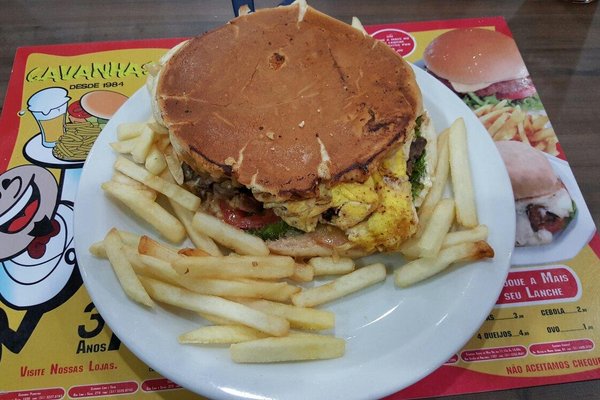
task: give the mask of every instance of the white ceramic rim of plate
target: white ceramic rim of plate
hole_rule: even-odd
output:
[[[132,96],[109,122],[94,145],[84,166],[75,207],[75,243],[82,277],[92,299],[105,320],[127,347],[143,361],[164,376],[191,390],[213,398],[303,398],[356,399],[383,397],[412,384],[435,370],[462,347],[479,327],[496,302],[507,274],[514,241],[514,209],[508,175],[491,139],[471,110],[443,85],[426,73],[415,67],[416,78],[423,91],[425,106],[440,130],[451,123],[453,119],[462,116],[468,128],[470,159],[476,161],[473,173],[479,210],[483,223],[489,223],[491,230],[489,241],[496,251],[495,260],[478,262],[453,269],[412,288],[400,290],[393,287],[393,279],[389,276],[386,283],[333,303],[329,308],[337,312],[339,323],[335,333],[347,339],[347,355],[339,359],[309,362],[261,365],[239,365],[230,361],[227,349],[201,348],[182,346],[176,343],[176,335],[165,332],[178,324],[193,327],[191,313],[171,314],[163,310],[149,311],[128,300],[120,289],[107,261],[93,258],[87,251],[91,243],[100,239],[113,224],[122,229],[146,231],[122,209],[106,199],[99,188],[100,183],[110,178],[113,156],[107,143],[115,139],[116,126],[121,122],[142,121],[150,115],[148,95],[143,88]],[[354,323],[365,317],[363,326],[346,327],[344,317]],[[366,317],[381,311],[379,319],[367,321]],[[109,222],[107,216],[116,213],[119,218]],[[376,306],[381,303],[387,308],[380,310]],[[108,168],[94,168],[101,165]]]

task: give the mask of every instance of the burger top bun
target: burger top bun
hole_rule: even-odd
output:
[[[516,141],[500,141],[495,143],[506,166],[512,185],[515,200],[542,196],[550,194],[555,192],[563,186],[554,172],[546,156],[540,151],[524,143]]]
[[[155,91],[163,123],[168,127],[172,145],[179,158],[198,172],[207,172],[214,180],[229,178],[259,193],[286,200],[317,197],[321,184],[334,185],[343,182],[364,182],[387,155],[399,149],[412,138],[416,117],[423,112],[421,93],[411,66],[389,47],[347,24],[332,18],[310,7],[302,8],[298,2],[292,5],[260,10],[237,18],[225,25],[188,41],[164,65]]]
[[[493,83],[527,77],[529,74],[513,39],[499,32],[478,28],[450,30],[433,40],[425,50],[423,57],[428,69],[438,76],[452,82],[467,84]]]

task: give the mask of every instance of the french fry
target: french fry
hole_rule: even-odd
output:
[[[330,282],[320,286],[302,290],[302,291],[292,296],[292,303],[297,306],[306,307],[312,307],[341,298],[352,293],[385,280],[386,276],[386,270],[384,265],[380,263],[376,263],[356,270],[348,274],[335,279]]]
[[[436,257],[422,258],[412,261],[400,267],[394,272],[395,284],[400,287],[407,287],[419,282],[439,273],[452,264],[458,262],[472,260],[477,260],[485,258],[490,258],[494,256],[493,249],[484,241],[462,243],[442,249]]]
[[[230,346],[230,353],[233,361],[239,363],[259,363],[293,361],[337,358],[343,356],[345,349],[345,343],[344,339],[329,336],[305,335],[293,335],[291,336],[276,338],[267,338],[233,344]]]
[[[510,107],[501,107],[503,108],[496,109],[480,117],[479,119],[486,127],[489,126],[505,113],[505,112],[510,110]]]
[[[537,131],[543,129],[548,122],[549,122],[549,118],[547,116],[543,115],[539,115],[532,119],[532,130]]]
[[[478,220],[471,174],[467,142],[467,136],[463,118],[459,118],[451,125],[449,133],[449,150],[450,172],[455,200],[456,206],[456,218],[458,223],[463,226],[468,228],[472,228],[478,225]]]
[[[437,167],[434,174],[432,187],[427,195],[418,212],[420,223],[421,221],[424,225],[432,213],[435,207],[442,197],[448,178],[450,169],[449,158],[449,148],[448,143],[449,131],[447,129],[438,136],[438,160]]]
[[[141,263],[133,267],[137,274],[160,280],[167,283],[178,286],[183,287],[181,276],[174,270],[168,262],[154,257],[138,253],[137,257]]]
[[[144,197],[148,200],[154,202],[157,197],[157,192],[147,187],[132,185],[128,184],[117,181],[111,180],[111,186],[115,187],[119,186],[123,188],[123,190],[136,190],[137,194]]]
[[[332,257],[312,257],[308,263],[313,267],[313,271],[314,276],[331,275],[338,275],[345,274],[351,272],[355,269],[354,261],[352,259],[345,257],[340,257],[336,259]]]
[[[214,296],[198,294],[188,290],[164,283],[154,279],[140,276],[140,280],[148,293],[154,300],[189,310],[193,311],[206,313],[221,317],[275,336],[281,336],[286,335],[289,331],[289,322],[283,318],[269,315],[238,303]]]
[[[234,322],[225,318],[206,313],[202,312],[198,312],[196,313],[209,322],[215,325],[236,325]]]
[[[277,279],[286,278],[294,274],[294,262],[293,258],[285,256],[205,256],[203,257],[186,257],[175,260],[172,264],[174,269],[181,274],[185,274],[190,277],[233,279],[242,278],[265,279]]]
[[[439,252],[445,237],[453,222],[455,213],[455,205],[453,199],[445,198],[440,201],[436,207],[419,241],[419,252],[421,257],[433,257]]]
[[[554,130],[551,128],[543,128],[534,133],[531,138],[532,141],[542,141],[546,140],[555,136]]]
[[[226,297],[240,297],[264,299],[278,301],[289,301],[292,294],[298,292],[300,288],[290,285],[285,282],[247,281],[240,281],[208,278],[196,279],[190,279],[179,275],[179,281],[180,285],[196,293]]]
[[[150,150],[145,160],[145,168],[151,173],[155,175],[160,175],[167,167],[165,159],[162,153],[156,145],[152,145]]]
[[[140,182],[172,199],[187,209],[194,211],[198,209],[201,202],[200,198],[179,186],[165,180],[151,173],[142,167],[121,156],[117,158],[114,168],[124,174]]]
[[[230,344],[237,343],[264,338],[269,336],[264,333],[249,327],[240,325],[222,325],[220,326],[209,326],[201,327],[197,329],[183,334],[178,337],[179,343],[186,344]]]
[[[215,256],[223,255],[221,251],[214,241],[208,236],[200,232],[194,227],[193,222],[194,213],[191,211],[180,205],[170,198],[169,202],[175,214],[185,228],[189,238],[195,246],[209,254]]]
[[[151,225],[167,239],[173,242],[181,242],[186,236],[185,230],[181,223],[173,216],[155,202],[148,199],[141,195],[136,190],[127,187],[115,186],[114,182],[106,182],[102,184],[102,189],[125,205],[136,215]]]
[[[196,248],[184,248],[179,250],[178,249],[177,253],[184,256],[192,256],[196,257],[205,256],[211,255],[203,250]]]
[[[145,123],[137,122],[130,123],[122,123],[118,125],[117,130],[117,137],[120,141],[124,141],[129,139],[136,138],[140,136],[142,131],[146,125]]]
[[[171,247],[167,245],[154,240],[146,235],[142,235],[140,239],[137,249],[140,254],[151,256],[162,260],[170,263],[174,261],[183,257],[183,256],[178,253],[177,249]]]
[[[193,222],[193,228],[210,237],[217,242],[235,251],[240,254],[253,255],[269,255],[269,250],[263,240],[255,236],[246,233],[239,229],[225,223],[217,218],[207,214],[198,212],[194,215]]]
[[[335,325],[335,314],[330,311],[301,307],[264,300],[240,300],[242,304],[246,305],[254,309],[262,311],[268,314],[279,316],[288,320],[291,328],[313,330],[322,330],[333,329]]]
[[[125,293],[133,300],[148,307],[154,307],[154,303],[146,291],[145,291],[127,258],[123,250],[123,243],[119,235],[117,230],[113,227],[104,238],[104,245],[107,257]]]
[[[295,262],[294,273],[288,278],[296,282],[311,282],[314,278],[314,269],[311,265],[302,263]]]
[[[531,144],[530,143],[529,139],[525,131],[524,124],[524,122],[519,122],[517,125],[517,130],[520,141],[521,141],[527,144]]]
[[[132,138],[125,140],[118,140],[120,141],[110,143],[110,145],[113,149],[115,151],[122,154],[130,154],[133,150],[137,144],[138,140],[137,136]]]
[[[451,232],[446,235],[442,244],[442,248],[450,247],[451,246],[466,242],[474,242],[484,240],[486,240],[488,236],[488,229],[486,225],[479,225],[476,227],[468,230]]]
[[[139,164],[144,163],[147,155],[154,141],[155,137],[155,132],[145,125],[141,133],[137,139],[136,143],[134,147],[131,152],[132,157],[135,162]]]
[[[497,119],[495,120],[493,124],[488,127],[488,131],[492,137],[493,137],[496,132],[505,124],[510,117],[510,113],[504,113]]]

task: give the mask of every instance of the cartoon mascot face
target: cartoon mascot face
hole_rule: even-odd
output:
[[[58,188],[53,175],[45,169],[31,165],[26,165],[11,169],[0,176],[0,244],[0,260],[10,258],[26,250],[32,259],[40,258],[43,254],[45,245],[59,228],[52,218],[55,211]]]

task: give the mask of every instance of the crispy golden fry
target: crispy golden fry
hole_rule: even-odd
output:
[[[196,313],[209,322],[215,325],[236,325],[236,323],[230,320],[210,314],[201,312]]]
[[[549,118],[545,115],[539,115],[532,119],[531,124],[532,130],[537,131],[543,129],[548,122],[549,122]]]
[[[124,245],[128,247],[132,247],[137,250],[141,236],[137,234],[125,231],[118,231],[120,237]],[[95,256],[101,258],[107,258],[105,250],[104,241],[99,241],[91,245],[89,251]]]
[[[311,307],[335,300],[384,280],[386,277],[386,270],[384,265],[380,263],[376,263],[356,270],[348,274],[335,279],[328,283],[320,286],[302,290],[302,291],[292,296],[292,303],[297,306],[306,307]]]
[[[209,326],[201,327],[193,331],[188,332],[181,335],[178,338],[179,343],[186,344],[230,344],[237,343],[264,338],[269,336],[264,333],[249,327],[241,325],[223,325],[219,326]]]
[[[283,317],[289,321],[291,328],[313,330],[322,330],[333,329],[335,326],[335,314],[329,311],[284,304],[266,300],[243,300],[237,300],[245,305],[272,315]]]
[[[438,136],[438,160],[436,169],[434,173],[432,186],[424,201],[418,211],[420,224],[426,224],[437,204],[442,197],[447,183],[450,169],[449,158],[449,149],[448,142],[449,130],[446,130]]]
[[[117,231],[114,227],[108,233],[104,239],[104,245],[106,254],[121,285],[124,291],[132,300],[149,307],[154,307],[154,303],[148,294],[144,289],[127,258],[123,250],[123,243]]]
[[[167,167],[167,165],[163,154],[156,145],[152,145],[150,150],[145,160],[145,168],[151,173],[155,175],[160,175]]]
[[[134,269],[137,274],[156,279],[176,286],[185,287],[181,282],[183,281],[181,275],[179,274],[172,268],[170,263],[161,259],[146,255],[137,253],[136,256],[139,261],[138,265],[134,265]]]
[[[455,215],[455,204],[453,200],[448,198],[443,198],[437,205],[419,241],[418,247],[419,249],[419,255],[422,257],[433,257],[438,253],[442,246],[443,241],[451,226]]]
[[[206,313],[221,317],[275,336],[281,336],[286,335],[289,331],[289,323],[284,319],[280,317],[276,317],[253,309],[249,307],[219,297],[199,294],[191,291],[161,282],[152,278],[140,277],[141,282],[147,291],[154,300],[193,311]]]
[[[197,248],[213,256],[219,256],[223,254],[214,241],[208,236],[202,233],[194,227],[193,222],[194,213],[180,205],[171,199],[169,199],[169,202],[172,207],[175,214],[185,228],[189,238]]]
[[[117,186],[112,182],[106,182],[101,185],[103,190],[120,201],[132,211],[136,215],[151,225],[166,238],[172,242],[181,242],[186,236],[185,230],[182,224],[173,216],[155,202],[150,200],[139,194],[139,191],[127,187]]]
[[[474,242],[484,240],[486,240],[488,236],[488,229],[486,225],[478,225],[477,227],[467,230],[461,231],[449,232],[444,239],[442,244],[442,248],[449,247],[458,244],[466,242]]]
[[[449,150],[450,172],[456,205],[456,218],[458,223],[463,226],[468,228],[472,228],[478,225],[478,219],[470,167],[466,130],[463,118],[459,118],[451,125],[449,133]]]
[[[111,180],[111,184],[115,187],[119,186],[124,188],[124,190],[135,190],[139,195],[144,197],[150,201],[155,201],[157,197],[157,192],[149,188],[141,186],[131,185],[126,183],[122,183],[117,181]]]
[[[314,278],[314,268],[310,265],[302,263],[295,263],[294,273],[288,278],[296,282],[311,282]]]
[[[345,274],[351,272],[355,269],[354,261],[352,259],[345,257],[338,257],[336,260],[332,257],[313,257],[308,262],[313,268],[314,272],[314,276],[331,275],[338,275]]]
[[[487,114],[483,115],[479,118],[480,120],[486,127],[490,125],[508,111],[510,111],[510,107],[502,107],[498,109],[495,109]]]
[[[138,137],[133,138],[110,143],[110,145],[113,149],[115,151],[122,154],[130,154],[136,146],[138,142]]]
[[[213,295],[224,297],[240,297],[264,299],[278,301],[289,301],[292,294],[298,292],[300,288],[290,285],[285,282],[269,282],[253,280],[243,281],[217,279],[211,278],[193,279],[179,275],[180,279],[177,281],[185,288],[200,294]]]
[[[462,243],[442,249],[436,257],[428,258],[421,258],[410,262],[398,268],[394,273],[396,286],[406,287],[426,279],[442,271],[452,264],[457,262],[490,258],[494,256],[493,249],[484,241]]]
[[[293,258],[284,256],[205,256],[203,257],[186,257],[178,259],[172,263],[174,269],[181,274],[185,274],[191,277],[233,279],[242,278],[265,279],[278,279],[290,277],[294,272],[295,265]]]
[[[261,256],[269,254],[269,250],[263,240],[255,236],[248,234],[241,230],[225,223],[217,218],[197,211],[193,219],[193,227],[197,230],[213,239],[224,246],[233,250],[240,254],[253,255]]]
[[[196,257],[205,256],[211,255],[210,254],[198,248],[185,248],[178,250],[177,253],[184,256],[192,256]]]
[[[174,261],[183,257],[183,256],[178,253],[178,250],[163,243],[161,243],[145,235],[140,238],[137,250],[139,253],[157,258],[165,261],[170,263]]]
[[[147,191],[157,193],[155,191],[144,184],[138,181],[133,179],[128,176],[123,174],[118,171],[113,171],[113,174],[111,178],[111,181],[119,183],[128,185],[133,188],[147,190]]]
[[[194,211],[198,209],[201,202],[200,198],[188,191],[177,185],[167,181],[151,173],[142,167],[132,162],[125,157],[119,156],[114,164],[114,168],[124,174],[140,182],[172,199],[187,209]]]
[[[134,147],[131,152],[132,157],[135,162],[140,164],[144,163],[147,155],[155,139],[155,133],[149,127],[145,125],[140,134]]]
[[[293,361],[337,358],[343,356],[345,349],[345,342],[343,339],[330,336],[312,335],[291,335],[291,336],[276,338],[267,338],[244,342],[231,345],[230,351],[233,361],[240,363],[259,363]]]
[[[122,123],[118,125],[117,130],[117,137],[120,141],[124,141],[130,139],[139,137],[146,125],[145,123],[137,122],[130,123]]]

